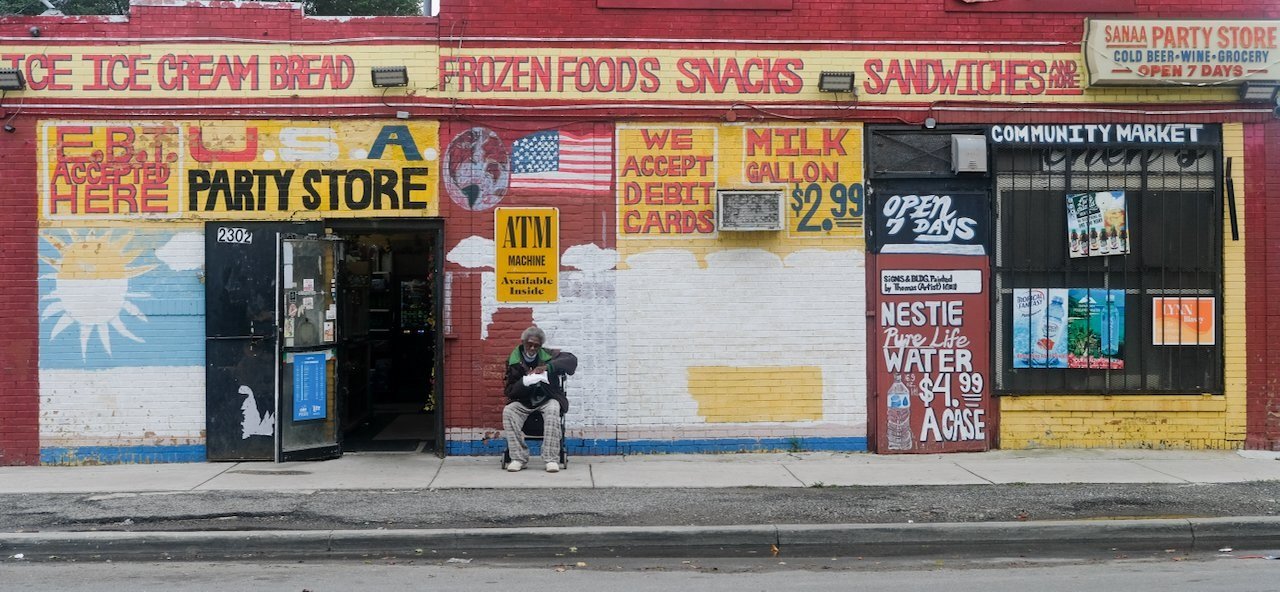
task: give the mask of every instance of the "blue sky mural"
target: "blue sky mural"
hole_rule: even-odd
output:
[[[169,228],[102,228],[98,229],[48,229],[40,232],[39,257],[40,324],[41,330],[40,368],[44,369],[65,368],[87,369],[138,366],[187,366],[204,364],[204,287],[199,278],[203,265],[203,238],[200,233]]]

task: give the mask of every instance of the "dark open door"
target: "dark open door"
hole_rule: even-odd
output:
[[[277,451],[277,461],[312,460],[341,456],[337,379],[339,340],[337,267],[341,252],[341,240],[312,236],[282,235],[279,244],[279,286],[280,376]]]
[[[314,223],[258,222],[206,223],[205,257],[206,315],[206,446],[208,459],[212,461],[271,460],[275,457],[275,439],[277,432],[276,380],[277,338],[276,299],[278,234],[321,232],[323,227]]]

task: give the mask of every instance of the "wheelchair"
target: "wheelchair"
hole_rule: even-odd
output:
[[[541,409],[537,409],[529,415],[522,427],[526,441],[542,441],[544,434],[544,420]],[[564,423],[565,414],[563,410],[560,415],[562,430],[562,440],[559,455],[559,463],[562,470],[567,469],[568,461],[566,450]],[[511,461],[509,449],[504,449],[501,464],[501,469],[506,470]]]

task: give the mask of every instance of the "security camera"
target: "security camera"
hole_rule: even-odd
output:
[[[3,131],[7,132],[8,133],[13,133],[16,131],[16,127],[11,124],[5,124],[3,127]]]
[[[39,37],[41,34],[41,29],[37,26],[33,26],[29,28],[29,34],[33,37]]]

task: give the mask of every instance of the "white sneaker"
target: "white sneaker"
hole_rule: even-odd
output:
[[[546,471],[550,473],[555,473],[560,471],[560,466],[558,462],[553,461],[546,463]]]
[[[520,461],[516,460],[511,460],[507,466],[507,472],[518,472],[524,468],[524,463]]]

